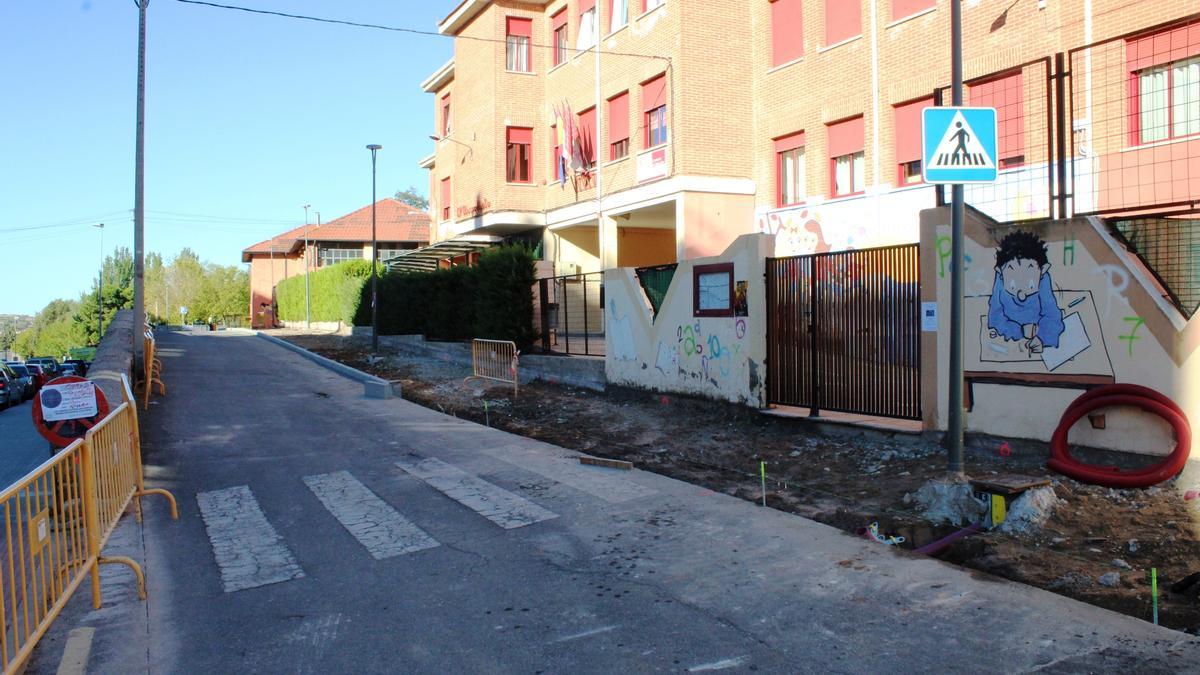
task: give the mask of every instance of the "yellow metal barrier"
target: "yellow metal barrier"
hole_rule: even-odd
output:
[[[101,551],[133,498],[152,493],[162,494],[169,498],[173,519],[179,517],[174,497],[164,490],[144,490],[143,485],[138,426],[127,378],[124,382],[125,401],[86,434],[0,493],[0,515],[4,546],[0,550],[0,660],[5,674],[22,671],[31,652],[86,576],[91,576],[93,607],[101,607],[99,564],[118,563],[129,565],[137,578],[139,596],[145,600],[145,581],[139,565],[129,557],[103,557]]]
[[[166,396],[165,384],[161,381],[162,364],[156,353],[156,340],[150,327],[146,326],[144,330],[143,353],[143,409],[147,409],[154,384],[158,386],[160,394]]]
[[[472,366],[473,374],[465,379],[464,382],[474,378],[489,379],[513,384],[514,396],[518,394],[519,386],[518,369],[520,353],[514,342],[493,340],[475,339],[472,344]]]

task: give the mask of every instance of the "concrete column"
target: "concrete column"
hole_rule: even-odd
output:
[[[675,203],[675,225],[676,247],[676,262],[682,262],[686,257],[685,216],[685,197],[681,192],[676,198]]]
[[[617,221],[606,215],[602,215],[598,225],[599,244],[602,269],[612,269],[618,267],[618,242]]]

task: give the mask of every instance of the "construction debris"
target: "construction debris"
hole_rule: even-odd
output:
[[[1060,502],[1053,488],[1048,486],[1028,490],[1018,497],[1011,504],[1006,518],[998,529],[1006,533],[1026,533],[1039,528],[1050,518],[1054,509]]]

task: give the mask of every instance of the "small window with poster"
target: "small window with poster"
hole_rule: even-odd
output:
[[[720,263],[722,264],[700,265],[693,268],[694,317],[733,317],[735,296],[733,279],[734,269],[733,263]]]

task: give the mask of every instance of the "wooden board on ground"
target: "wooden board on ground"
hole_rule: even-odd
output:
[[[1001,495],[1016,495],[1034,488],[1048,485],[1052,482],[1048,479],[1019,474],[1000,474],[994,476],[970,479],[971,485],[978,490]]]
[[[631,462],[586,456],[580,456],[579,460],[581,464],[626,470],[633,470],[633,465]]]

